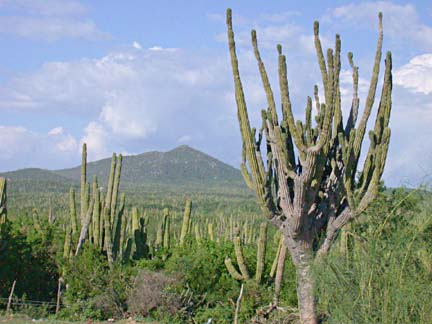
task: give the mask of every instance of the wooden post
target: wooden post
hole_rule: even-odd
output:
[[[58,289],[57,294],[56,309],[55,314],[57,315],[60,309],[61,297],[61,291],[63,283],[63,279],[61,276],[58,280]]]
[[[235,316],[234,320],[234,324],[238,324],[238,315],[240,308],[241,300],[242,300],[244,284],[242,284],[241,287],[239,295],[236,303]]]
[[[8,300],[6,311],[8,314],[10,311],[11,305],[14,291],[16,283],[16,281],[15,279],[12,285],[12,286]]]

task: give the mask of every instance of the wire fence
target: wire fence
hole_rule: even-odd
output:
[[[20,298],[13,297],[11,301],[10,305],[15,306],[35,306],[33,307],[43,306],[49,308],[54,308],[58,305],[57,304],[56,302],[44,301],[31,300]],[[9,299],[0,297],[0,305],[7,305]],[[62,303],[60,303],[61,307]]]

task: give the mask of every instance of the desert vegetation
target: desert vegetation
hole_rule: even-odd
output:
[[[379,81],[383,39],[382,14],[378,14],[378,38],[372,76],[364,108],[360,115],[359,74],[352,52],[347,55],[352,70],[353,96],[349,115],[345,120],[342,115],[340,82],[341,60],[341,38],[336,36],[335,47],[324,54],[319,36],[319,23],[314,23],[314,41],[323,84],[313,86],[313,95],[306,100],[305,122],[295,121],[289,93],[286,60],[281,46],[277,44],[280,102],[279,110],[258,45],[258,34],[252,30],[251,40],[268,105],[262,112],[262,126],[258,129],[251,127],[237,59],[231,10],[227,10],[226,20],[239,123],[243,145],[241,171],[230,167],[200,152],[184,146],[165,153],[155,152],[146,155],[126,156],[114,153],[110,159],[87,163],[87,144],[82,145],[81,167],[53,171],[29,169],[0,174],[0,318],[4,321],[41,319],[54,322],[121,321],[151,323],[302,323],[432,323],[432,215],[431,194],[428,188],[387,188],[381,179],[390,142],[390,121],[392,85],[392,54],[387,51],[378,108],[367,145],[363,144]]]

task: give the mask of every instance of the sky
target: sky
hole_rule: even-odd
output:
[[[360,108],[364,104],[371,73],[377,38],[378,12],[382,10],[384,17],[384,51],[393,51],[393,107],[391,119],[392,137],[384,178],[388,186],[415,186],[430,181],[432,172],[432,1],[273,1],[135,0],[122,1],[106,0],[0,0],[0,172],[29,167],[56,169],[77,166],[80,162],[81,143],[87,142],[90,161],[108,157],[113,153],[136,154],[152,150],[166,151],[185,144],[200,150],[236,167],[241,163],[241,140],[237,121],[233,82],[226,37],[225,14],[227,8],[231,6],[242,77],[251,120],[254,125],[260,125],[260,110],[266,107],[265,96],[251,49],[250,30],[256,28],[259,44],[274,90],[278,94],[276,45],[281,43],[287,56],[289,85],[296,118],[302,118],[307,96],[313,94],[313,85],[321,83],[313,42],[313,21],[320,20],[320,34],[324,47],[333,47],[336,32],[342,36],[341,88],[345,115],[349,111],[352,93],[351,73],[346,55],[351,50],[360,73]]]

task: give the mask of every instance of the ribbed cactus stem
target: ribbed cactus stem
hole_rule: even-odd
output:
[[[93,183],[93,197],[94,199],[92,224],[93,228],[93,239],[94,245],[100,248],[101,248],[101,236],[102,234],[100,230],[100,215],[101,217],[100,210],[100,192],[97,179],[97,176],[94,176]]]
[[[236,269],[233,264],[231,259],[230,258],[226,258],[224,262],[226,266],[228,271],[234,279],[239,280],[243,280],[245,279]]]
[[[240,271],[244,280],[248,280],[250,278],[245,261],[244,259],[240,236],[236,236],[233,241],[234,243],[234,248],[237,261]]]
[[[118,205],[117,211],[114,218],[113,230],[114,240],[113,245],[114,243],[114,247],[113,247],[115,255],[118,255],[120,251],[121,247],[120,240],[122,225],[122,216],[124,212],[125,204],[125,195],[123,192],[120,196],[120,201]]]
[[[116,166],[116,155],[114,152],[112,156],[111,164],[107,189],[105,200],[105,209],[111,209],[112,196],[113,192],[114,181]],[[111,216],[111,212],[109,212],[108,216]]]
[[[87,187],[87,147],[86,143],[83,143],[82,148],[82,155],[81,170],[80,203],[81,210],[80,217],[80,224],[82,225],[84,222],[86,214],[88,208],[88,204],[87,200],[88,198],[86,185]]]
[[[186,202],[183,219],[180,237],[180,245],[183,245],[185,241],[185,239],[188,234],[189,225],[191,216],[192,203],[191,199],[187,199]]]
[[[277,305],[279,300],[280,293],[282,286],[283,280],[283,276],[287,252],[287,248],[283,242],[282,243],[280,251],[278,258],[276,273],[275,280],[275,288],[273,301],[274,305]]]
[[[169,249],[170,247],[170,219],[169,210],[170,209],[166,208],[164,210],[164,228],[163,245],[164,249]]]
[[[196,242],[199,244],[200,244],[201,240],[201,236],[199,224],[195,224],[194,229]]]
[[[1,226],[6,223],[7,219],[7,183],[6,178],[0,177],[0,226]]]
[[[110,219],[110,211],[109,207],[105,207],[104,210],[103,216],[104,220],[104,246],[106,250],[107,254],[108,261],[110,266],[111,267],[114,261],[113,250],[112,235]]]
[[[259,238],[257,244],[257,260],[255,278],[255,282],[260,283],[261,282],[264,270],[265,262],[266,251],[267,239],[267,234],[268,224],[263,222],[260,226],[260,231]]]
[[[78,231],[78,224],[76,210],[75,194],[75,190],[72,188],[70,188],[69,199],[69,209],[70,221],[72,233],[72,237],[74,237],[77,235]]]
[[[79,254],[87,237],[89,228],[92,221],[92,215],[94,202],[94,198],[92,198],[88,206],[88,210],[87,210],[85,219],[81,229],[81,231],[76,250],[75,255],[76,256]]]
[[[208,234],[210,241],[214,241],[215,240],[214,236],[213,223],[208,223]]]
[[[72,232],[71,225],[69,224],[67,225],[66,226],[66,230],[64,243],[63,254],[63,258],[67,259],[68,258],[69,258],[71,250],[71,244],[72,244],[71,240]]]
[[[122,156],[120,153],[117,158],[114,176],[114,180],[112,192],[111,203],[111,213],[110,217],[111,221],[115,227],[116,209],[117,200],[119,189],[121,172],[122,164]]]
[[[283,236],[280,236],[278,246],[274,260],[272,264],[271,270],[269,276],[271,277],[269,278],[274,278],[276,271],[278,263],[280,253],[283,246],[283,240],[284,240]]]

